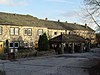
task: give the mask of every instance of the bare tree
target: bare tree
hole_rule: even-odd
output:
[[[100,32],[100,0],[84,0],[84,2],[86,6],[86,10],[88,14],[87,17],[91,18],[93,22],[97,25],[97,30],[98,28]]]

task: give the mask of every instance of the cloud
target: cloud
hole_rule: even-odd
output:
[[[0,4],[10,6],[23,6],[27,5],[27,0],[0,0]]]
[[[69,0],[44,0],[46,1],[59,3],[71,3],[72,5],[73,1]]]
[[[8,4],[13,0],[0,0],[0,4]]]
[[[72,18],[76,18],[81,16],[80,11],[76,10],[78,11],[72,10],[74,11],[64,12],[59,15],[62,15],[63,17]]]

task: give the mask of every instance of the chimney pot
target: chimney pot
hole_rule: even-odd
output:
[[[65,23],[68,23],[66,20]]]
[[[57,21],[60,22],[60,20]]]
[[[75,23],[74,23],[75,25],[77,24]]]
[[[87,28],[87,24],[85,24],[85,28]]]
[[[45,18],[45,20],[48,20],[48,18]]]

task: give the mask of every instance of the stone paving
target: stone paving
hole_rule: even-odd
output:
[[[6,60],[0,60],[0,68],[1,70],[5,70],[7,75],[89,75],[88,70],[90,68],[94,66],[98,63],[98,61],[100,58],[100,48],[94,48],[96,49],[92,49],[91,52],[83,53],[67,54],[57,55],[45,57],[39,57],[24,59],[19,59],[18,61],[14,61],[12,62],[8,60],[4,61]]]

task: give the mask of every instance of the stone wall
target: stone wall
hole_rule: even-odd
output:
[[[65,30],[61,30],[53,29],[48,29],[48,35],[49,39],[57,36],[63,34],[65,34]],[[55,35],[55,33],[56,33],[56,34]]]
[[[38,41],[39,37],[39,33],[38,30],[42,30],[43,32],[41,33],[46,33],[48,37],[49,38],[47,39],[52,38],[61,34],[62,33],[60,32],[65,33],[65,30],[49,29],[48,29],[45,27],[38,27],[28,26],[24,26],[18,25],[20,26],[5,25],[1,25],[0,27],[2,27],[2,35],[0,35],[0,41],[6,41],[8,38],[9,42],[16,41],[28,43],[28,44],[33,42],[33,43]],[[18,28],[19,30],[19,34],[17,35],[11,35],[10,32],[10,28]],[[32,35],[25,35],[25,31],[24,30],[26,29],[32,29]],[[56,32],[57,32],[57,35],[53,34]],[[21,44],[22,44],[22,43],[21,42]]]

